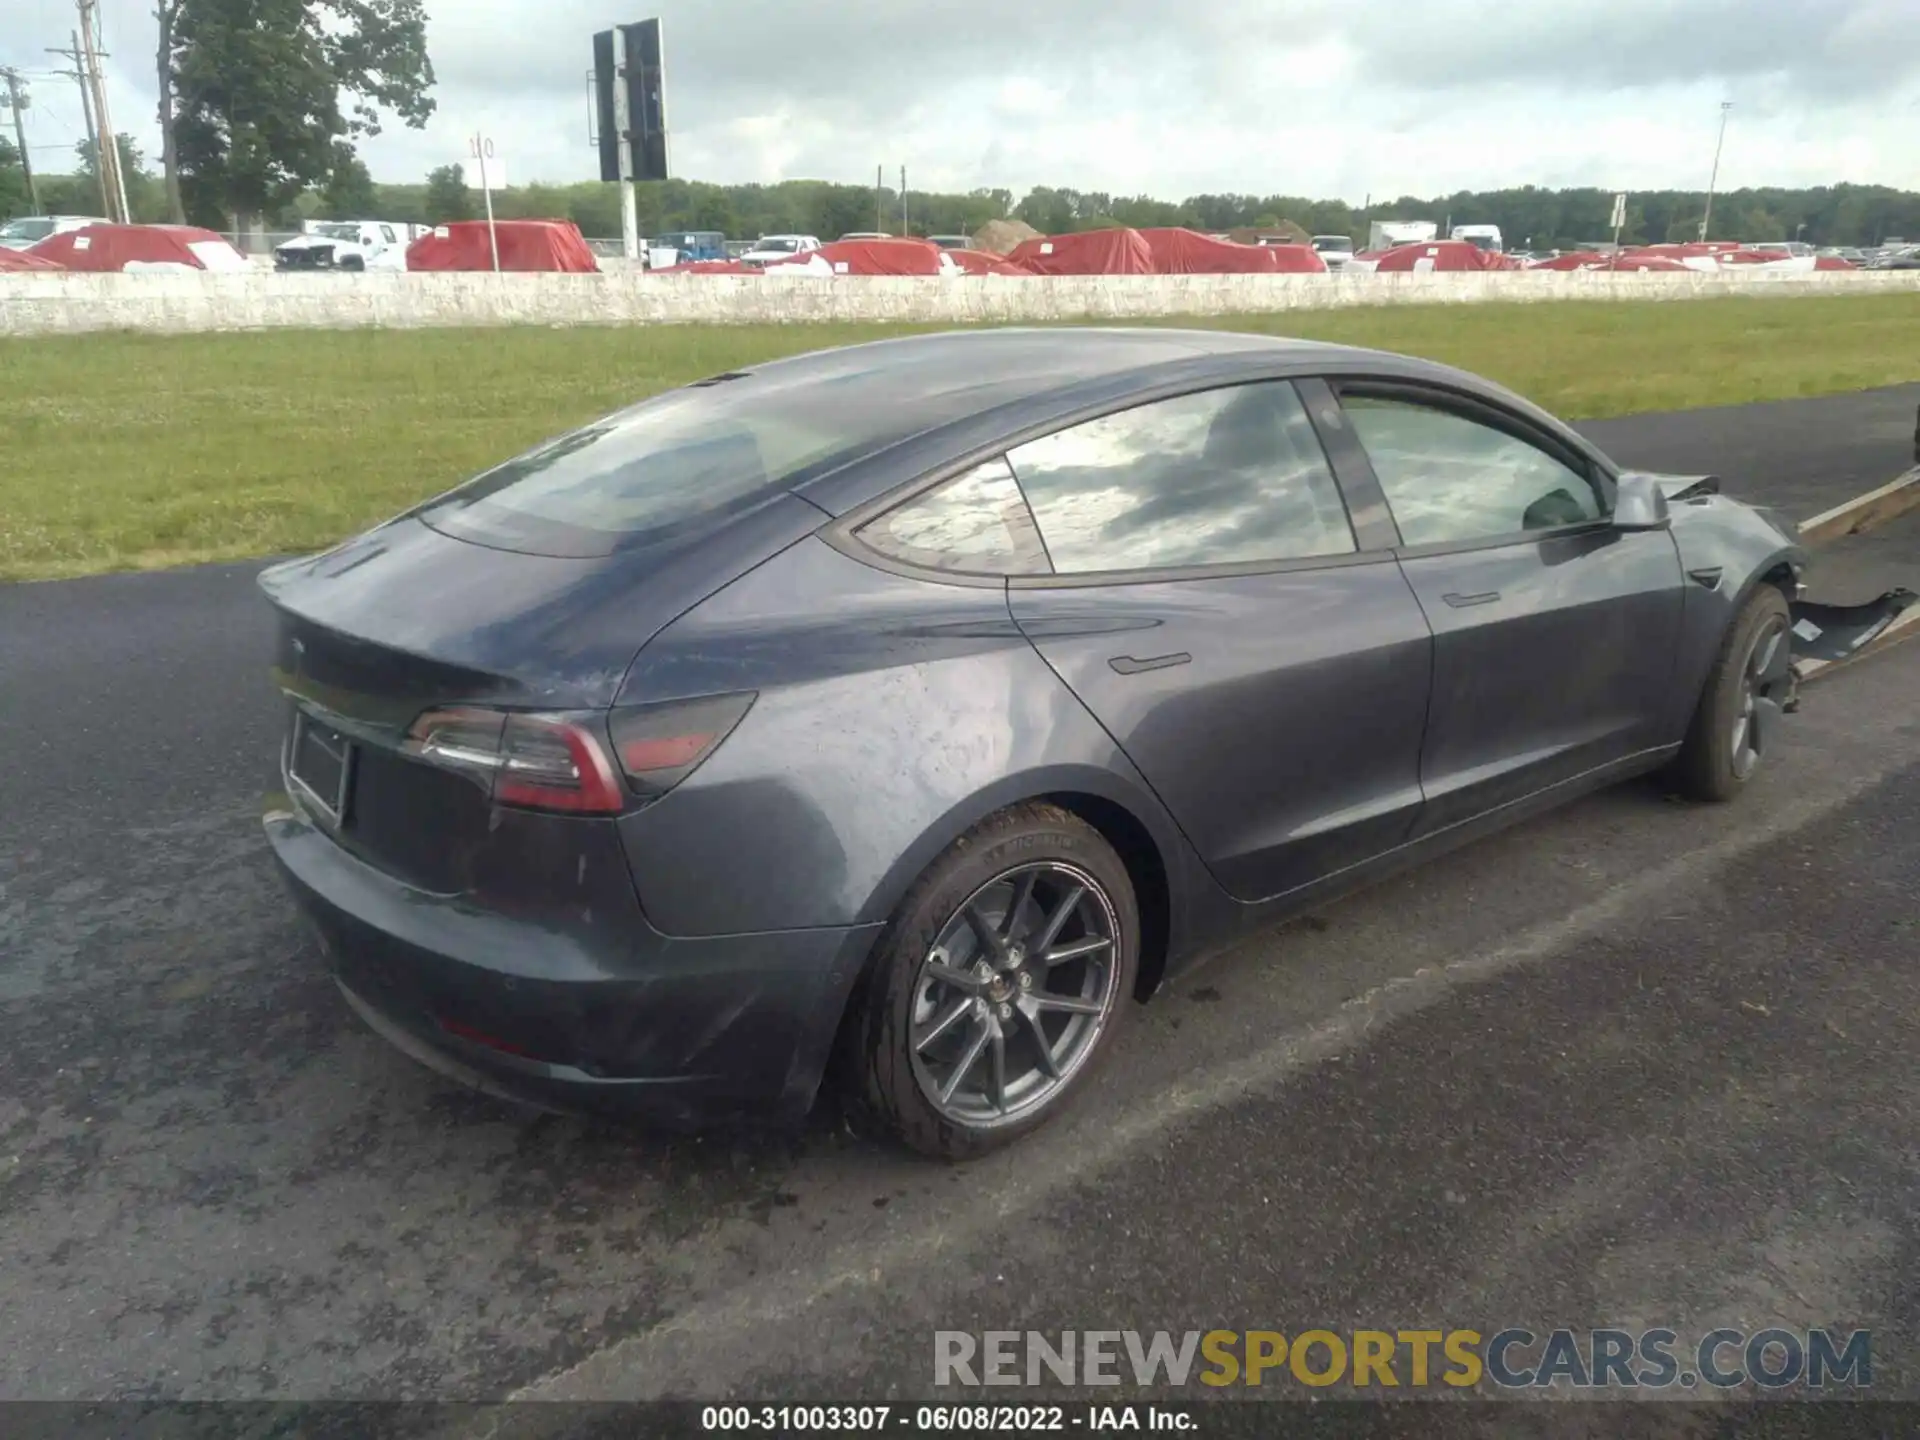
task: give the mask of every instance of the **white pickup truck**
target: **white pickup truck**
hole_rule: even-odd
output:
[[[99,217],[55,215],[18,217],[0,224],[0,248],[24,250],[51,236],[111,222]]]
[[[405,253],[413,227],[389,222],[365,221],[310,221],[307,232],[275,247],[273,257],[276,271],[327,269],[353,271],[406,269]]]

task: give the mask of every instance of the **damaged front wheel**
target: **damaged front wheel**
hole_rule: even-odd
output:
[[[1789,606],[1783,594],[1769,583],[1758,586],[1736,615],[1705,685],[1681,751],[1671,770],[1675,788],[1692,799],[1717,802],[1731,799],[1753,778],[1777,739],[1780,719],[1791,704],[1795,679],[1792,668]]]

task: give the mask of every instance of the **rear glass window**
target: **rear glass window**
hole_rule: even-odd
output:
[[[1040,538],[1018,484],[1004,459],[995,459],[937,487],[859,529],[860,538],[881,553],[903,562],[939,570],[1003,575],[1045,573],[1049,568]]]
[[[745,510],[887,439],[885,418],[833,403],[833,385],[800,388],[739,376],[673,391],[570,433],[478,477],[417,512],[422,521],[450,535],[500,548],[560,556],[590,556],[694,534]]]

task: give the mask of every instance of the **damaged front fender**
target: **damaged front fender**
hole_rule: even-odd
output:
[[[1903,587],[1891,590],[1871,601],[1846,607],[1795,599],[1790,605],[1795,659],[1831,664],[1857,654],[1885,634],[1906,610],[1920,599],[1920,595]]]

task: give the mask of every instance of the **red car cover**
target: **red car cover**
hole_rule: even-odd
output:
[[[1422,270],[1458,272],[1514,269],[1517,263],[1502,254],[1483,251],[1465,241],[1445,240],[1400,246],[1390,250],[1378,260],[1376,271],[1388,273]]]
[[[102,224],[56,234],[38,242],[25,253],[71,271],[120,272],[130,263],[175,265],[196,269],[246,269],[247,260],[220,235],[198,227],[161,225],[122,225]],[[197,246],[210,248],[215,254],[211,264],[193,249]]]
[[[968,275],[994,275],[1031,276],[1033,272],[1007,258],[991,252],[968,249],[954,249],[947,252],[953,261]]]
[[[500,220],[495,223],[501,271],[585,273],[598,272],[598,263],[576,225],[569,220]],[[407,271],[491,271],[494,265],[486,221],[460,221],[442,225],[412,242],[405,253]]]
[[[1328,266],[1319,252],[1309,245],[1288,244],[1256,247],[1266,251],[1276,257],[1275,270],[1279,273],[1328,273]]]
[[[927,241],[909,238],[896,239],[834,241],[792,259],[770,263],[766,268],[772,270],[788,267],[819,269],[822,262],[831,267],[832,273],[860,276],[932,276],[942,273],[940,248]]]
[[[1247,245],[1215,239],[1187,228],[1146,228],[1137,232],[1150,248],[1157,274],[1313,273],[1326,271],[1325,263],[1310,246],[1273,246]]]
[[[1596,256],[1580,269],[1596,271],[1682,273],[1692,273],[1692,268],[1676,257],[1635,251],[1624,251],[1618,257]]]
[[[1804,258],[1777,251],[1736,249],[1720,251],[1713,256],[1721,265],[1756,265],[1777,264]],[[1822,268],[1816,258],[1814,268]]]
[[[1531,263],[1526,268],[1534,270],[1567,271],[1583,269],[1596,262],[1604,262],[1609,258],[1604,253],[1588,251],[1571,252]]]
[[[1022,242],[1006,258],[1036,275],[1143,275],[1156,273],[1154,254],[1144,238],[1133,229],[1115,228],[1036,238]]]
[[[1710,242],[1657,242],[1634,248],[1641,252],[1679,257],[1698,257],[1736,251],[1741,248],[1739,242],[1728,241]]]
[[[53,272],[63,271],[65,267],[50,259],[7,248],[0,248],[0,272],[23,272],[30,271]]]

